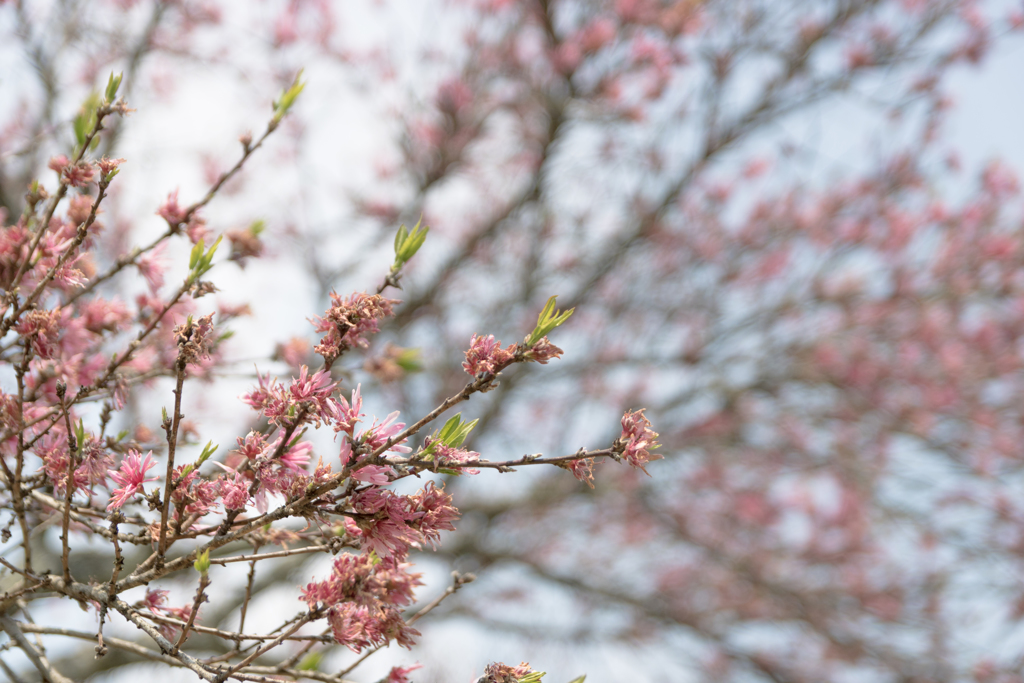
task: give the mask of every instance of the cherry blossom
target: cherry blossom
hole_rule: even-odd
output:
[[[137,450],[131,450],[123,460],[117,471],[112,470],[108,472],[110,478],[120,485],[120,488],[113,490],[111,499],[107,506],[108,510],[120,508],[130,499],[142,490],[144,482],[157,481],[158,477],[145,477],[146,472],[157,464],[152,458],[152,451],[148,452],[143,458]]]

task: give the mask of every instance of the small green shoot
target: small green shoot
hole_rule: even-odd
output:
[[[77,142],[76,155],[82,148],[86,141],[88,135],[96,125],[97,121],[97,110],[100,105],[100,99],[98,94],[94,90],[86,99],[83,103],[79,113],[73,121],[73,128]],[[91,146],[98,144],[99,137],[95,136]]]
[[[118,90],[123,78],[123,73],[120,73],[115,76],[111,71],[105,91],[105,99],[107,104],[113,104],[116,98]]]
[[[557,311],[555,307],[557,296],[552,296],[548,300],[544,308],[538,318],[538,323],[536,327],[525,340],[525,345],[529,350],[553,330],[564,323],[573,314],[574,308],[563,312]]]
[[[305,86],[305,83],[300,81],[303,71],[300,69],[291,85],[284,91],[279,99],[273,102],[273,114],[272,125],[276,126],[288,112]]]
[[[298,670],[303,671],[317,671],[323,658],[323,652],[311,652],[302,659],[298,666]]]
[[[189,271],[188,282],[196,282],[213,267],[212,262],[213,257],[224,236],[219,236],[212,246],[208,250],[204,251],[205,247],[204,240],[200,239],[191,251],[189,265],[190,273]]]
[[[460,412],[447,421],[442,428],[431,436],[431,445],[421,453],[421,457],[428,460],[432,459],[432,455],[439,443],[452,448],[458,448],[462,446],[466,438],[479,421],[475,419],[471,422],[462,422]]]
[[[210,558],[210,550],[208,549],[200,554],[195,561],[193,565],[197,572],[204,576],[207,575],[211,565]]]
[[[395,247],[395,260],[393,268],[397,270],[413,257],[424,243],[430,228],[426,225],[421,228],[422,220],[421,218],[410,232],[404,224],[400,226],[395,238],[394,249]]]

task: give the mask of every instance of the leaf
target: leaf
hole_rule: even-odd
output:
[[[201,238],[191,251],[189,263],[189,269],[194,271],[199,261],[199,259],[203,252],[204,246],[204,242]]]
[[[536,327],[526,339],[525,344],[528,348],[532,348],[536,344],[553,330],[564,323],[573,313],[574,309],[562,312],[557,311],[555,307],[557,296],[552,296],[548,300],[545,306],[538,317],[538,322]]]
[[[209,440],[196,462],[194,466],[199,467],[204,463],[218,450],[219,446],[211,443],[213,442]]]
[[[123,73],[119,73],[116,77],[111,71],[105,91],[105,98],[108,103],[114,102],[123,77]]]
[[[210,550],[208,549],[198,556],[194,563],[194,567],[196,571],[203,575],[207,574],[211,565],[209,554],[210,556]]]
[[[424,243],[430,228],[427,226],[421,226],[422,222],[422,217],[410,232],[405,225],[401,225],[395,239],[395,267],[399,268],[413,257]]]
[[[317,671],[323,658],[323,652],[312,652],[305,656],[298,666],[298,669],[302,671]]]
[[[305,83],[300,81],[303,71],[300,69],[292,83],[282,94],[279,100],[275,101],[273,104],[274,111],[273,120],[277,124],[293,105],[299,95],[305,87]]]
[[[399,229],[395,237],[394,248],[396,256],[400,254],[403,245],[408,235],[408,230],[404,224],[402,224]]]

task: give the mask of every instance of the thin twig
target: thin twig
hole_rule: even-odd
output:
[[[245,593],[242,605],[240,609],[240,614],[238,630],[239,635],[243,634],[248,607],[251,599],[255,576],[256,566],[256,559],[251,559],[250,564]],[[236,640],[236,649],[241,646],[241,639]],[[254,548],[254,555],[258,553],[259,545]]]
[[[220,674],[217,678],[217,683],[220,683],[230,677],[235,673],[241,670],[248,664],[264,654],[278,645],[300,628],[308,622],[320,617],[323,611],[316,610],[303,615],[293,626],[269,643],[261,648],[258,649],[229,670]]]
[[[210,585],[210,581],[207,571],[200,574],[200,582],[198,586],[188,620],[183,628],[171,654],[175,654],[184,643],[193,627],[201,604],[207,600],[205,589]]]
[[[428,614],[437,607],[448,597],[454,594],[463,586],[475,580],[476,576],[470,573],[462,575],[457,572],[452,572],[453,583],[440,595],[421,609],[406,621],[406,625],[411,625]],[[381,647],[376,647],[366,652],[351,664],[336,675],[340,676],[344,676],[352,671],[373,654],[383,648]]]
[[[328,551],[333,551],[334,547],[328,544],[320,544],[316,545],[308,546],[258,555],[254,554],[246,555],[231,556],[222,558],[211,558],[210,563],[224,565],[230,563],[249,561],[254,563],[257,560],[261,560],[295,555]]]
[[[65,423],[68,448],[68,465],[66,475],[64,508],[63,512],[61,541],[62,545],[62,565],[64,580],[70,583],[71,577],[69,563],[70,548],[69,543],[69,531],[71,503],[74,492],[74,474],[76,462],[76,456],[81,446],[77,441],[75,433],[72,428],[65,400],[66,384],[62,381],[57,382],[57,392]]]
[[[5,616],[0,616],[0,628],[8,634],[17,644],[47,682],[54,683],[75,683],[54,669],[43,654],[39,652],[35,646],[31,644],[25,636],[17,621]]]
[[[161,564],[167,547],[166,542],[169,509],[174,479],[173,474],[178,432],[181,418],[181,401],[186,370],[186,362],[184,351],[180,351],[176,363],[176,386],[174,392],[175,399],[172,419],[170,424],[165,424],[168,446],[166,479],[164,497],[162,504],[156,564]]]

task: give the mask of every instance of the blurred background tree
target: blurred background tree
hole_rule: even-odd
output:
[[[252,295],[253,315],[233,341],[260,362],[299,366],[313,351],[303,318],[322,309],[330,290],[362,289],[386,262],[396,224],[424,218],[432,235],[407,276],[397,322],[360,361],[334,369],[335,377],[419,414],[465,383],[459,355],[475,332],[515,342],[552,291],[577,312],[564,329],[566,356],[542,375],[513,370],[466,416],[480,418],[471,447],[495,458],[537,450],[560,452],[615,436],[593,433],[627,408],[644,406],[663,439],[665,460],[649,466],[650,478],[596,469],[594,489],[563,473],[448,483],[465,517],[437,561],[483,577],[442,611],[447,623],[424,629],[421,680],[463,679],[489,661],[529,653],[533,664],[563,678],[587,670],[592,681],[1021,681],[1024,517],[1020,493],[1024,413],[1024,254],[1017,175],[1001,162],[964,170],[944,138],[950,73],[977,64],[1024,22],[1017,6],[965,0],[684,0],[407,2],[53,1],[1,3],[0,206],[17,216],[28,183],[71,135],[69,123],[85,93],[112,70],[124,70],[127,96],[140,113],[117,128],[103,151],[130,159],[106,244],[110,260],[160,225],[153,213],[171,190],[197,195],[271,92],[304,66],[310,84],[286,136],[209,215],[211,229],[227,232],[240,267],[266,247],[267,255],[219,287]],[[190,409],[200,434],[232,439],[244,418],[208,398]],[[276,293],[283,281],[307,287],[309,306],[287,304]],[[133,397],[137,419],[155,428],[158,419],[143,397]],[[221,385],[228,394],[251,382],[241,367]],[[81,676],[124,661],[79,659]],[[262,581],[271,601],[274,580],[296,581],[283,573]],[[157,149],[172,156],[171,164],[149,164]]]

